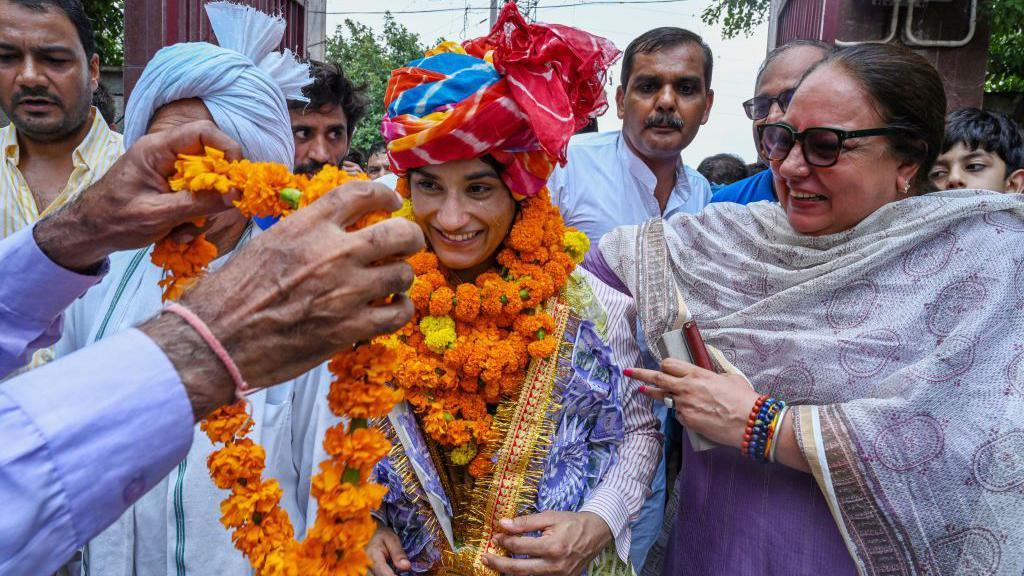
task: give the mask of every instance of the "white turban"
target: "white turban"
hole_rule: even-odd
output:
[[[124,143],[127,148],[144,135],[156,110],[173,101],[190,98],[201,98],[218,127],[241,145],[244,156],[253,161],[277,162],[292,167],[294,158],[294,144],[286,100],[307,101],[300,91],[310,81],[308,65],[298,63],[290,51],[272,52],[284,36],[285,22],[281,19],[264,14],[250,7],[217,1],[205,7],[219,46],[204,42],[180,43],[161,49],[146,66],[128,101],[125,114]]]

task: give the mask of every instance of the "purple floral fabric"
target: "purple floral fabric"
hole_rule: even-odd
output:
[[[558,428],[549,450],[538,490],[537,509],[567,511],[578,509],[615,461],[617,448],[623,437],[623,420],[617,393],[622,376],[620,368],[613,363],[611,350],[602,341],[590,321],[582,321],[576,334],[571,361],[571,372],[563,388]]]

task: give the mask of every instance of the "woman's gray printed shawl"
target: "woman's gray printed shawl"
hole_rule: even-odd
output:
[[[604,258],[635,297],[645,338],[651,343],[673,323],[677,307],[673,284],[677,284],[706,339],[748,377],[757,390],[799,405],[796,435],[862,574],[1022,574],[1024,560],[1024,197],[956,190],[907,199],[883,206],[850,231],[812,238],[795,232],[778,204],[715,204],[698,216],[682,215],[612,231],[600,244]]]

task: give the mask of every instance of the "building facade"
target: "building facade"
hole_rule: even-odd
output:
[[[769,49],[797,38],[816,39],[843,45],[870,42],[893,42],[900,43],[920,53],[936,66],[945,84],[950,109],[982,105],[989,38],[989,30],[978,0],[771,0],[769,38]]]

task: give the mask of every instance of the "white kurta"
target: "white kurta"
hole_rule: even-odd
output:
[[[220,503],[229,492],[215,487],[208,476],[206,460],[214,448],[197,424],[193,444],[184,462],[83,550],[81,574],[93,576],[169,576],[194,575],[249,576],[252,572],[246,559],[233,547],[228,530],[220,524]],[[278,479],[283,489],[282,504],[289,514],[298,535],[302,535],[315,513],[315,501],[309,497],[310,479],[325,456],[320,443],[326,429],[337,422],[325,403],[331,376],[324,364],[296,379],[249,396],[255,425],[251,437],[266,449],[267,476]],[[64,336],[57,346],[58,355],[67,354],[152,317],[161,307],[159,281],[163,271],[150,262],[150,249],[117,253],[111,259],[111,270],[101,284],[92,289],[66,312]],[[231,253],[211,264],[214,269],[231,257]],[[243,235],[242,245],[253,235],[251,231]]]
[[[579,229],[590,238],[592,247],[596,247],[602,236],[618,226],[640,224],[651,218],[660,217],[667,218],[676,213],[699,213],[712,198],[709,182],[695,170],[685,165],[680,156],[676,168],[676,182],[663,211],[654,195],[657,178],[647,165],[626,144],[620,131],[576,135],[570,141],[567,153],[568,161],[565,166],[557,166],[549,179],[548,185],[553,203],[559,207],[566,225]]]

